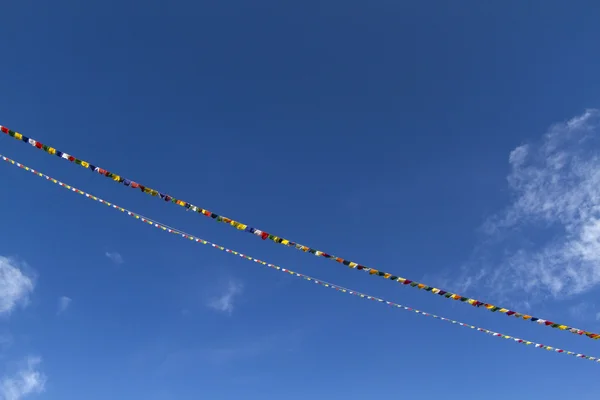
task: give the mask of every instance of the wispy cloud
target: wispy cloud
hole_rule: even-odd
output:
[[[539,142],[518,146],[509,155],[510,172],[507,179],[512,198],[510,205],[502,212],[488,219],[483,227],[489,239],[478,249],[477,264],[487,257],[487,267],[475,267],[475,263],[468,269],[471,283],[483,284],[498,292],[531,295],[548,295],[556,298],[582,293],[600,284],[600,151],[600,111],[591,109],[567,122],[553,125]],[[489,254],[495,253],[496,259],[490,261]]]
[[[19,400],[30,394],[40,393],[44,391],[47,378],[39,369],[39,364],[41,363],[41,359],[37,357],[28,357],[23,364],[25,364],[13,375],[3,377],[0,383],[0,399],[5,400]]]
[[[0,315],[5,314],[9,314],[19,305],[24,306],[28,304],[29,297],[34,289],[34,282],[33,277],[29,276],[24,270],[25,266],[12,259],[0,256]]]
[[[301,349],[306,333],[303,329],[292,329],[288,330],[275,330],[268,333],[256,336],[250,332],[245,332],[239,337],[232,338],[227,335],[210,339],[191,347],[185,346],[180,343],[160,346],[150,350],[144,349],[142,357],[135,361],[140,364],[140,369],[148,366],[157,367],[157,372],[162,375],[169,374],[178,374],[181,370],[192,368],[199,363],[210,366],[210,368],[239,366],[244,363],[252,364],[257,359],[275,356],[285,358],[287,354],[296,352]]]
[[[580,320],[594,320],[597,314],[595,305],[588,302],[581,302],[568,308],[569,312],[573,318]]]
[[[59,314],[59,315],[65,312],[70,305],[72,301],[72,299],[66,296],[62,296],[59,298],[58,305],[58,309],[57,314]]]
[[[232,315],[234,308],[234,302],[236,298],[242,293],[243,288],[242,284],[234,281],[229,281],[228,285],[224,292],[219,296],[209,301],[208,306],[218,311],[224,312]]]
[[[2,353],[13,345],[13,336],[7,331],[3,331],[5,332],[0,333],[0,357],[4,356],[3,355]]]
[[[113,262],[118,265],[121,264],[125,263],[124,262],[123,258],[120,253],[116,252],[106,252],[105,254],[107,258],[108,258]]]

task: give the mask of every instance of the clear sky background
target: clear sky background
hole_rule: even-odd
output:
[[[254,226],[373,267],[585,329],[600,331],[600,257],[598,129],[600,100],[599,5],[597,1],[272,1],[57,1],[2,1],[0,32],[0,124],[143,183]],[[142,225],[3,163],[0,167],[2,240],[0,244],[0,398],[49,400],[344,399],[387,399],[427,397],[506,399],[559,398],[597,399],[600,365],[531,348],[336,293],[203,246],[194,245]],[[464,306],[259,239],[125,188],[4,136],[0,140],[1,153],[118,204],[213,241],[303,273],[438,314],[542,343],[600,357],[600,342]]]

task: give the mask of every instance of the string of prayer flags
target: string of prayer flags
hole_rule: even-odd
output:
[[[413,312],[419,315],[443,321],[463,327],[495,337],[508,340],[514,343],[521,344],[553,352],[600,363],[600,358],[570,351],[507,335],[433,314],[363,293],[337,285],[272,264],[242,253],[224,247],[173,228],[102,199],[51,177],[2,155],[0,156],[3,160],[70,191],[81,195],[128,215],[145,224],[176,235],[191,242],[205,245],[262,265],[318,285],[322,287],[329,288],[341,293],[350,295],[389,306],[395,309]]]
[[[54,155],[109,178],[114,181],[161,199],[167,202],[176,204],[184,208],[207,216],[218,222],[224,223],[237,229],[260,237],[264,240],[269,239],[276,243],[295,248],[304,252],[335,261],[352,269],[362,270],[370,275],[379,277],[421,290],[449,299],[461,302],[479,308],[533,322],[549,327],[594,339],[600,339],[600,334],[573,327],[530,315],[526,313],[520,312],[448,291],[366,266],[283,238],[220,215],[208,210],[136,182],[126,178],[121,175],[99,167],[81,159],[31,138],[25,136],[4,126],[0,125],[0,131],[15,139],[28,144],[49,154]]]

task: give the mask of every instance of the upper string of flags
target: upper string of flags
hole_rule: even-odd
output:
[[[176,204],[184,208],[209,217],[216,221],[224,223],[242,231],[250,233],[265,240],[269,239],[276,243],[295,248],[304,252],[335,261],[350,268],[364,271],[373,276],[378,276],[408,286],[429,292],[440,296],[476,307],[518,318],[525,321],[531,321],[541,325],[595,339],[600,339],[600,334],[573,327],[546,319],[533,316],[526,313],[520,312],[448,291],[386,272],[374,269],[352,261],[283,238],[221,215],[141,184],[88,162],[10,129],[0,124],[0,131],[15,139],[39,149],[90,170],[131,188],[138,189],[143,193],[162,199],[166,202]]]

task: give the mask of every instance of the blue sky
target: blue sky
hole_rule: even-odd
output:
[[[595,49],[600,30],[596,21],[600,6],[595,1],[477,2],[320,1],[138,2],[55,2],[12,2],[2,7],[0,124],[121,174],[230,217],[364,264],[590,330],[600,331],[598,298],[600,281],[598,206],[600,199],[597,150],[600,57]],[[521,346],[319,288],[237,258],[150,229],[10,166],[0,165],[3,240],[0,246],[0,395],[2,400],[197,399],[392,399],[428,395],[523,399],[566,396],[592,400],[598,365]],[[99,196],[209,240],[322,279],[504,333],[592,355],[600,355],[597,342],[449,302],[261,240],[160,202],[4,137],[0,141],[1,153]]]

